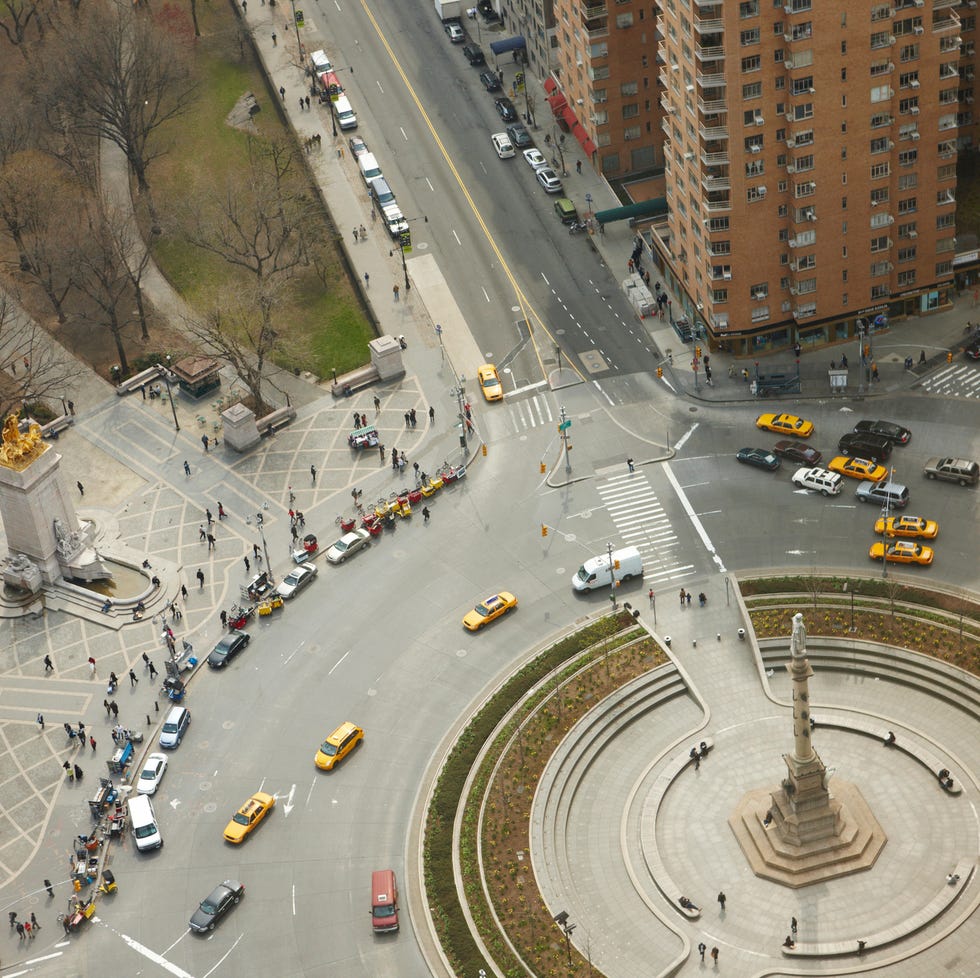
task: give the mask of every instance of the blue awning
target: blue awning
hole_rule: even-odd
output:
[[[524,37],[520,35],[503,40],[491,42],[490,47],[493,54],[497,55],[506,53],[525,48],[526,44]]]

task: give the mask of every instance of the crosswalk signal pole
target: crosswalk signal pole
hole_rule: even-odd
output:
[[[565,459],[565,472],[570,474],[571,470],[568,439],[568,431],[566,409],[562,405],[560,417],[562,422],[561,429],[561,434]]]

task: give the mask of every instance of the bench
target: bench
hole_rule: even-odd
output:
[[[959,862],[953,870],[953,875],[959,877],[955,884],[945,883],[937,895],[914,914],[897,925],[858,940],[827,942],[796,942],[791,948],[783,945],[782,950],[784,957],[828,957],[855,954],[887,945],[912,934],[931,923],[956,901],[960,893],[964,889],[975,868],[974,860],[967,859]]]
[[[118,396],[123,396],[132,393],[145,384],[158,379],[162,377],[162,372],[158,366],[153,366],[138,373],[117,385],[116,392]]]
[[[74,424],[74,419],[69,415],[65,414],[54,419],[41,427],[42,437],[55,439],[59,436],[60,432],[69,428]]]
[[[331,387],[331,392],[334,397],[349,396],[357,391],[362,390],[380,381],[380,374],[376,366],[368,365],[342,375],[335,380]]]
[[[901,751],[927,768],[934,777],[939,785],[947,794],[955,796],[962,793],[962,785],[949,775],[947,783],[939,780],[939,772],[948,769],[941,760],[920,746],[898,739],[891,743],[886,742],[887,733],[868,722],[857,718],[840,719],[813,715],[811,719],[816,727],[824,727],[844,730],[872,737],[882,743],[884,747]]]
[[[287,406],[276,409],[265,416],[256,420],[256,427],[260,434],[267,435],[273,435],[294,420],[296,416],[296,409],[290,406]]]

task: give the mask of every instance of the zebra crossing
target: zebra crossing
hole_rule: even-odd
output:
[[[962,361],[947,366],[935,372],[921,382],[919,386],[930,393],[949,397],[980,398],[980,365]]]
[[[555,423],[555,417],[548,397],[541,394],[536,394],[529,397],[506,402],[508,422],[513,434],[521,434],[533,428],[543,425],[549,425]]]
[[[596,486],[598,492],[623,544],[637,547],[644,560],[644,580],[649,583],[682,580],[695,574],[694,564],[686,563],[680,549],[680,541],[654,490],[643,472],[634,472],[610,478]]]

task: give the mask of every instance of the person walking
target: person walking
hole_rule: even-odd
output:
[[[37,715],[36,721],[40,727],[41,731],[43,732],[45,728],[45,722],[43,714],[39,712]]]
[[[83,771],[77,763],[74,766],[74,778],[77,780],[81,780],[83,777]]]
[[[15,928],[17,921],[17,917],[18,915],[16,911],[9,911],[8,916],[9,918],[10,928],[13,929]]]
[[[85,739],[85,725],[83,721],[79,721],[78,728],[78,734],[79,740],[81,745],[84,745]]]
[[[34,937],[32,925],[29,921],[25,921],[23,926],[27,938],[32,940]]]
[[[718,961],[719,955],[719,950],[717,946],[713,946],[711,950],[710,955],[713,962],[716,966]]]
[[[796,939],[798,928],[798,923],[797,919],[794,915],[791,919],[791,933],[794,940]]]
[[[385,460],[385,448],[384,444],[379,444],[379,451],[380,460],[383,464]]]
[[[633,458],[630,457],[626,459],[627,464],[629,473],[633,473],[635,471],[634,462]]]
[[[199,583],[199,589],[203,591],[205,580],[205,576],[202,570],[198,569],[196,576]]]
[[[117,703],[114,699],[110,704],[114,718],[118,719],[119,712],[119,708]],[[151,679],[153,675],[153,669],[151,664]]]
[[[205,453],[208,453],[209,447],[209,440],[208,435],[204,434],[201,436],[201,440]]]
[[[107,699],[106,699],[103,704],[106,710],[107,718],[111,715],[111,705]]]
[[[273,43],[274,47],[277,47],[277,35],[274,31],[271,36]],[[285,96],[285,91],[283,87],[280,87],[280,93],[283,100]]]
[[[427,506],[423,508],[422,512],[424,520],[424,524],[428,524],[430,517],[430,512]]]
[[[717,900],[720,906],[721,911],[724,912],[726,908],[726,896],[724,892],[720,891],[717,896]]]
[[[188,460],[184,460],[183,465],[184,472],[186,477],[190,477],[191,471]]]
[[[23,941],[25,938],[25,929],[24,924],[18,921],[16,924],[16,928],[20,941]]]
[[[53,671],[54,667],[51,659],[49,654],[45,654],[43,662],[44,662],[45,672]]]
[[[707,948],[703,941],[698,944],[697,949],[700,955],[700,959],[703,963],[704,959]]]
[[[362,223],[359,228],[359,234],[361,240],[366,240],[367,232],[365,227]]]
[[[53,898],[55,894],[54,893],[52,884],[50,880],[46,878],[43,880],[43,884],[48,894],[48,896]]]
[[[246,573],[250,573],[250,562],[247,555],[243,558],[244,566],[245,564]]]
[[[32,930],[35,932],[41,930],[41,925],[37,922],[36,918],[35,913],[31,912],[31,920]]]
[[[364,276],[365,286],[367,288],[369,288],[370,277],[368,272],[365,272],[363,278]]]
[[[96,671],[96,661],[94,657],[90,655],[87,660],[90,668],[90,675],[94,678]]]
[[[208,546],[208,551],[215,550],[216,539],[214,535],[209,533],[207,536]]]
[[[430,406],[428,412],[430,424],[434,422],[435,414],[435,410],[433,406]]]
[[[157,675],[158,671],[152,661],[148,665],[150,679],[153,680],[156,675]],[[118,710],[115,710],[116,715],[118,715]]]
[[[96,751],[97,745],[96,739],[90,735],[89,739],[89,743],[93,753]]]
[[[185,584],[181,584],[181,595],[184,600],[186,600],[188,596],[188,592]]]
[[[376,412],[376,416],[380,415],[381,407],[381,402],[379,396],[374,396],[373,401]]]
[[[206,521],[208,528],[212,525],[214,521],[212,512],[208,509],[206,509]]]
[[[205,542],[207,538],[207,533],[203,524],[199,524],[199,542]]]
[[[133,669],[131,667],[129,670],[129,676],[131,684],[131,688],[138,684],[139,681]]]
[[[83,484],[79,481],[77,481],[76,484],[81,496],[84,497],[84,488]]]
[[[224,509],[223,504],[219,501],[217,502],[218,512],[218,517],[219,521],[223,520],[227,517],[227,513]]]
[[[315,485],[316,483],[317,471],[315,465],[311,463],[310,469],[312,484]]]
[[[395,302],[399,302],[399,297],[400,291],[398,283],[393,284],[393,297]]]

